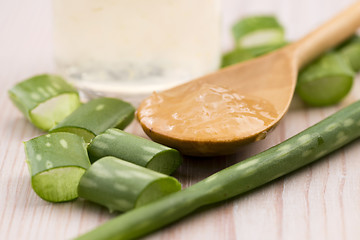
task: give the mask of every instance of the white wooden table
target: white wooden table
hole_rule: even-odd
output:
[[[215,240],[222,239],[265,239],[270,240],[295,239],[327,239],[360,239],[360,139],[331,155],[313,164],[264,186],[252,192],[196,213],[146,237],[148,239],[196,240],[201,239]],[[66,203],[54,204],[43,201],[32,191],[22,143],[42,133],[27,122],[9,100],[6,91],[17,82],[35,74],[53,71],[51,29],[51,0],[0,0],[0,105],[1,109],[0,130],[0,240],[15,240],[70,239],[88,231],[115,216],[100,206],[81,200]],[[241,16],[259,13],[272,13],[277,15],[286,28],[288,39],[293,40],[300,37],[354,1],[350,0],[339,1],[335,0],[223,0],[224,38],[224,49],[230,49],[232,45],[229,29],[232,23]],[[324,118],[344,106],[360,98],[359,76],[351,94],[346,100],[337,106],[325,108],[307,108],[295,97],[289,112],[276,129],[265,140],[250,145],[240,150],[238,154],[226,157],[200,159],[187,158],[175,175],[186,187],[223,168],[268,148],[290,137]],[[145,136],[137,123],[133,123],[126,131]]]

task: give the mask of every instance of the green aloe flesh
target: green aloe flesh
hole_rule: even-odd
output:
[[[108,156],[113,156],[155,171],[170,175],[172,173],[179,167],[182,162],[182,155],[176,150],[154,142],[125,132],[118,129],[112,128],[97,136],[92,140],[88,147],[88,151],[91,162],[94,162],[103,157]]]
[[[228,52],[223,55],[222,60],[221,67],[224,67],[232,65],[241,62],[249,60],[268,53],[280,48],[286,45],[287,43],[283,42],[285,43],[281,43],[272,45],[258,47],[250,48],[246,49],[238,48],[232,51]]]
[[[255,47],[273,45],[280,44],[285,42],[284,35],[284,30],[277,20],[274,16],[253,16],[251,17],[243,18],[233,25],[232,31],[235,41],[236,46],[239,48],[251,48]]]
[[[342,100],[349,92],[352,87],[355,74],[345,59],[339,54],[335,52],[331,52],[322,56],[307,66],[299,73],[296,90],[297,93],[306,104],[313,106],[325,106],[335,104]]]
[[[86,144],[82,138],[74,134],[68,133],[50,133],[52,134],[43,135],[30,140],[24,143],[26,156],[31,178],[32,187],[36,194],[45,200],[52,202],[62,202],[72,200],[78,197],[77,188],[80,178],[84,173],[86,169],[90,167],[90,163],[86,149]]]
[[[326,155],[352,141],[360,136],[360,100],[334,114],[291,138],[263,152],[216,173],[209,177],[181,191],[172,194],[153,202],[123,214],[109,221],[96,229],[77,238],[78,240],[101,239],[133,239],[142,236],[177,220],[187,215],[202,206],[222,201],[246,192],[280,177],[304,166]]]
[[[69,201],[78,198],[77,188],[81,177],[85,172],[85,168],[75,167],[65,167],[53,168],[42,172],[33,177],[31,182],[33,190],[43,199],[52,202],[60,202]]]
[[[77,108],[81,105],[79,95],[76,89],[62,78],[58,76],[45,74],[32,77],[17,84],[12,88],[8,92],[11,100],[32,124],[41,129],[47,131],[61,121]]]
[[[175,192],[181,190],[181,185],[175,178],[153,171],[114,157],[104,157],[95,162],[86,172],[82,177],[79,184],[78,189],[79,196],[83,198],[107,207],[111,211],[127,211],[133,208],[142,206],[167,195]]]
[[[78,134],[84,138],[86,142],[90,142],[92,138],[110,128],[115,128],[124,129],[133,120],[135,109],[132,105],[119,99],[111,98],[99,98],[90,101],[82,105],[60,123],[50,130],[50,132],[70,132],[76,134]]]
[[[347,42],[343,45],[342,45],[340,49],[338,50],[342,57],[344,57],[348,62],[352,68],[355,72],[359,72],[360,70],[360,38],[359,36],[355,36],[352,38]]]

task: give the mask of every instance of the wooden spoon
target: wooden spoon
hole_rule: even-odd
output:
[[[223,155],[233,153],[242,145],[265,138],[268,132],[275,126],[288,110],[295,88],[298,70],[307,63],[324,51],[338,44],[353,34],[360,25],[360,1],[356,3],[316,30],[297,42],[267,55],[223,69],[219,71],[194,80],[160,93],[155,93],[143,101],[137,111],[137,117],[143,129],[148,136],[155,141],[177,149],[186,155],[205,156]]]

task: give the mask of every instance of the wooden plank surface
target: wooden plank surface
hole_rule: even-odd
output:
[[[250,193],[200,211],[162,230],[149,235],[144,239],[174,239],[178,240],[203,239],[266,239],[270,240],[293,239],[335,239],[360,239],[360,141],[358,140],[325,158],[292,174],[277,180]],[[1,108],[0,133],[0,239],[37,239],[69,239],[96,227],[116,215],[109,213],[106,209],[80,199],[69,203],[53,204],[43,201],[32,191],[22,143],[43,133],[28,123],[9,101],[6,91],[18,81],[36,74],[53,71],[51,29],[51,0],[22,1],[18,0],[0,0],[0,104]],[[351,94],[346,100],[337,106],[326,108],[307,108],[295,97],[289,112],[279,125],[265,140],[243,147],[236,155],[213,158],[187,158],[175,175],[182,183],[185,188],[215,172],[268,148],[290,137],[324,118],[344,106],[360,98],[359,76]],[[259,13],[275,13],[286,27],[288,39],[297,39],[354,1],[316,0],[291,1],[279,0],[223,0],[223,28],[224,50],[231,48],[232,44],[229,30],[232,23],[241,16]],[[138,135],[145,136],[135,121],[127,130]]]

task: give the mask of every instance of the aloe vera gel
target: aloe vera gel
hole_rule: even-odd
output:
[[[55,58],[59,73],[72,80],[81,88],[104,92],[112,92],[121,93],[123,96],[150,93],[155,90],[162,90],[213,71],[218,68],[220,59],[220,0],[105,0],[101,1],[93,0],[54,0],[54,24]]]

